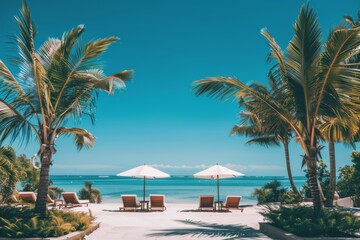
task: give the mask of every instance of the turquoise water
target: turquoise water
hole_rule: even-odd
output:
[[[143,194],[143,179],[133,178],[126,178],[114,176],[95,176],[91,175],[75,176],[56,175],[51,177],[54,185],[60,187],[66,191],[73,191],[78,192],[84,185],[84,181],[89,181],[93,183],[93,187],[99,189],[103,197],[103,202],[119,202],[121,194],[136,194],[141,198]],[[167,203],[196,203],[199,195],[217,195],[216,188],[216,181],[209,179],[200,179],[189,176],[175,176],[170,178],[156,179],[146,179],[146,197],[150,194],[165,194]],[[259,188],[268,182],[276,179],[282,183],[284,187],[289,187],[289,182],[287,178],[283,177],[273,177],[269,176],[261,177],[255,177],[247,176],[238,178],[220,179],[220,198],[225,199],[226,195],[238,195],[242,196],[242,204],[252,204],[256,203],[256,199],[250,196],[255,188]],[[305,177],[294,177],[295,183],[298,187],[302,187],[305,181]]]

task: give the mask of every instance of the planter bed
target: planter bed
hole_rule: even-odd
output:
[[[92,223],[86,230],[82,231],[76,231],[63,236],[58,237],[40,238],[21,238],[19,239],[30,240],[58,240],[62,239],[71,240],[77,240],[84,239],[85,236],[90,234],[94,231],[100,227],[100,223]],[[0,240],[12,240],[15,238],[0,238]]]
[[[268,223],[264,222],[259,222],[260,227],[260,231],[266,235],[273,238],[277,239],[294,240],[324,240],[328,239],[337,240],[347,240],[356,239],[358,238],[338,237],[302,237],[285,231]]]

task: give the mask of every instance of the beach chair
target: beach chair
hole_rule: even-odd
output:
[[[73,207],[85,205],[88,206],[89,202],[89,200],[80,200],[75,192],[63,192],[62,195],[64,202],[61,206],[65,206],[66,207],[70,206]]]
[[[37,200],[35,193],[33,192],[19,192],[19,194],[21,201],[21,205],[23,206],[25,204],[35,204],[36,202],[36,198]]]
[[[121,210],[132,210],[136,211],[140,206],[140,204],[137,200],[137,195],[130,194],[128,195],[121,195],[122,200],[123,204],[123,207],[119,209]]]
[[[154,195],[150,194],[149,199],[150,197],[150,210],[154,210],[158,209],[162,211],[166,210],[165,197],[164,195]]]
[[[227,196],[226,199],[225,203],[222,207],[228,210],[231,209],[240,210],[242,213],[244,209],[239,207],[240,202],[241,200],[241,196]]]
[[[200,196],[199,199],[199,210],[205,210],[203,209],[208,210],[214,210],[214,197],[213,195],[210,195],[206,196]]]

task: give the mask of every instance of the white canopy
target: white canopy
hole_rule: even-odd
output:
[[[144,165],[139,166],[129,170],[117,174],[117,176],[129,177],[142,178],[165,178],[170,177],[170,175],[166,173],[156,169],[148,165],[144,164]]]
[[[145,164],[140,166],[117,174],[117,176],[129,177],[142,178],[144,179],[143,188],[143,201],[145,201],[145,194],[146,178],[165,178],[170,177],[170,175]]]
[[[208,168],[202,171],[195,174],[194,173],[194,177],[199,178],[220,179],[223,178],[231,178],[239,176],[243,176],[245,175],[241,173],[222,166],[220,165],[215,165],[213,166]]]
[[[224,178],[232,178],[238,176],[244,176],[244,174],[216,164],[216,165],[213,166],[206,169],[195,174],[194,173],[194,177],[199,178],[217,179],[217,193],[218,201],[220,201],[219,181],[219,179]]]

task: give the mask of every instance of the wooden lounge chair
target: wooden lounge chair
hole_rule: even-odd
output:
[[[21,205],[23,206],[25,204],[35,204],[37,199],[35,193],[33,192],[19,192],[19,194],[21,201]]]
[[[149,196],[150,200],[150,210],[154,210],[158,209],[162,211],[166,210],[165,197],[164,195],[152,195],[152,194]]]
[[[209,195],[207,196],[200,196],[199,199],[199,209],[201,210],[205,210],[203,209],[208,210],[214,210],[214,197],[213,195]]]
[[[128,209],[135,211],[140,207],[140,203],[137,200],[137,195],[132,195],[128,194],[130,195],[121,195],[122,200],[123,204],[123,207],[119,209],[122,210],[130,210]]]
[[[73,207],[85,205],[88,206],[89,202],[89,200],[80,200],[75,192],[63,192],[62,195],[64,202],[65,203],[60,205],[67,207],[69,206]]]
[[[228,210],[231,209],[240,210],[242,213],[244,209],[239,207],[240,202],[241,200],[241,196],[227,196],[226,199],[225,203],[222,207]]]

